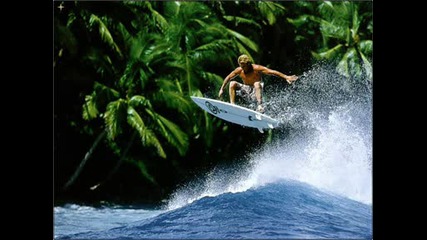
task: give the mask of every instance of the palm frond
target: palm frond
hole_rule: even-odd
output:
[[[235,41],[235,43],[237,46],[238,51],[240,54],[244,54],[248,55],[251,59],[254,59],[250,53],[245,47],[243,44],[238,41]]]
[[[179,79],[175,79],[174,81],[174,85],[176,86],[179,93],[182,94],[183,94],[183,91],[181,83],[177,80]]]
[[[201,41],[202,43],[210,42],[217,39],[229,40],[227,37],[227,33],[226,29],[223,25],[219,24],[215,23],[217,24],[208,24],[207,26],[200,29],[196,32],[196,34]],[[205,33],[210,33],[208,34]]]
[[[189,53],[191,56],[193,61],[198,62],[202,62],[205,64],[209,64],[213,62],[217,62],[220,59],[224,58],[226,56],[223,54],[217,54],[220,53],[225,53],[232,52],[233,40],[220,39],[219,40],[215,40],[208,43],[200,46],[190,51]]]
[[[142,175],[153,184],[157,184],[157,183],[154,178],[149,172],[148,168],[147,167],[144,163],[144,162],[140,160],[141,161],[132,161],[139,169]]]
[[[164,91],[159,91],[153,95],[153,99],[157,102],[157,101],[162,103],[163,104],[168,108],[174,111],[176,111],[182,114],[188,119],[188,114],[190,111],[190,105],[188,99],[184,98],[182,94],[178,92]]]
[[[352,24],[351,26],[352,38],[355,39],[358,33],[361,21],[358,14],[357,8],[355,5],[354,8],[352,16]]]
[[[157,122],[157,126],[159,126],[161,130],[162,136],[165,137],[168,142],[169,143],[176,148],[181,156],[185,155],[189,145],[188,141],[188,137],[187,134],[182,131],[176,124],[162,116],[148,109],[146,109],[147,113],[152,116],[153,119]]]
[[[260,24],[259,24],[253,20],[241,17],[236,16],[232,16],[226,15],[228,16],[223,16],[224,19],[230,22],[234,22],[235,26],[236,26],[240,24],[245,24],[254,26],[260,29],[262,28]]]
[[[367,27],[367,30],[369,30],[369,33],[372,34],[373,32],[373,22],[374,21],[370,20]]]
[[[159,12],[152,8],[152,5],[147,1],[143,2],[145,3],[150,11],[153,18],[156,23],[157,26],[163,31],[165,31],[168,27],[169,25],[167,21]]]
[[[143,146],[152,146],[156,148],[157,152],[158,155],[163,158],[166,158],[166,154],[159,140],[154,132],[146,126],[142,118],[132,106],[129,106],[127,110],[127,121],[129,124],[131,126],[138,132]]]
[[[204,97],[202,93],[199,89],[198,89],[194,91],[192,96]]]
[[[120,93],[116,90],[105,85],[99,82],[95,81],[94,84],[94,91],[98,97],[103,98],[108,101],[117,99],[120,95]]]
[[[171,68],[181,73],[186,71],[187,70],[186,66],[183,62],[173,61],[169,61],[171,62],[166,62],[165,65],[166,66],[169,68]]]
[[[336,68],[337,72],[342,75],[348,78],[350,77],[350,71],[349,66],[348,59],[352,57],[353,53],[352,51],[347,51],[344,55],[343,57],[338,64]]]
[[[208,80],[208,82],[213,83],[215,86],[220,87],[222,85],[223,81],[223,77],[218,75],[214,73],[206,72],[202,72],[201,74],[202,78]]]
[[[200,46],[192,50],[193,51],[195,52],[200,51],[209,51],[218,52],[224,50],[230,45],[232,41],[230,40],[223,39],[219,39]]]
[[[175,92],[180,92],[178,87],[176,84],[176,82],[168,78],[162,77],[158,77],[160,78],[156,78],[155,80],[157,87],[161,90],[159,91],[170,92],[168,91]]]
[[[132,42],[134,38],[135,37],[131,35],[125,25],[121,23],[120,22],[117,26],[117,30],[120,34],[121,38],[122,37],[124,44],[125,45],[127,46],[132,45]]]
[[[125,100],[121,99],[119,99],[119,100],[111,102],[107,105],[107,109],[104,115],[104,117],[109,139],[114,140],[118,135],[122,133],[122,127],[126,121],[126,114],[127,104]]]
[[[130,59],[127,64],[123,74],[119,80],[119,85],[122,89],[126,89],[133,88],[137,85],[141,86],[142,90],[144,88],[145,84],[149,81],[150,77],[150,76],[154,74],[154,71],[144,62],[139,59]]]
[[[251,49],[256,52],[258,52],[259,49],[257,44],[253,41],[239,33],[230,29],[227,29],[228,33],[250,48]]]
[[[139,95],[133,95],[129,100],[129,105],[133,107],[139,107],[141,106],[146,108],[150,108],[152,107],[151,103],[148,99],[143,96]]]
[[[358,46],[360,50],[360,52],[361,52],[366,55],[371,55],[373,50],[373,41],[371,40],[364,40],[359,42]]]
[[[312,52],[313,56],[317,59],[325,59],[332,60],[339,54],[341,49],[343,46],[342,44],[338,44],[333,48],[327,50],[323,52],[317,53]]]
[[[98,31],[100,35],[102,40],[110,46],[114,50],[118,53],[120,57],[124,57],[123,56],[120,49],[115,42],[108,28],[101,19],[97,16],[93,14],[90,15],[89,24],[92,26],[96,26],[98,27]]]
[[[351,75],[357,78],[360,78],[362,75],[362,65],[359,57],[358,57],[356,49],[353,47],[348,50],[348,56],[349,68]]]
[[[96,81],[94,83],[94,89],[91,95],[85,97],[85,104],[83,107],[83,118],[87,120],[95,118],[101,112],[105,112],[108,102],[114,101],[118,99],[120,95],[118,91]]]
[[[66,26],[69,28],[74,24],[77,19],[77,17],[75,13],[74,12],[70,12],[68,16],[67,22]]]
[[[334,12],[334,7],[331,1],[324,1],[320,3],[318,7],[320,15],[324,16],[327,19],[331,19],[335,18],[333,17],[335,10]]]
[[[291,18],[287,18],[287,21],[293,25],[298,29],[299,28],[306,24],[307,24],[308,20],[309,21],[319,22],[320,24],[320,19],[315,17],[311,15],[305,14],[301,15],[296,18],[292,19]]]
[[[372,76],[373,78],[372,74],[373,74],[372,70],[372,66],[370,62],[362,52],[359,52],[361,56],[363,63],[363,67],[366,75],[368,79],[368,81],[372,82]]]
[[[209,27],[211,25],[199,19],[194,19],[193,21],[199,24],[200,26],[200,28],[195,28],[198,29],[204,29]],[[215,28],[214,30],[216,30]]]
[[[90,120],[95,118],[98,116],[99,112],[97,108],[95,99],[93,95],[97,93],[93,92],[92,95],[86,95],[85,97],[85,101],[82,108],[83,110],[83,119],[88,120]]]
[[[276,17],[281,15],[284,13],[285,9],[282,5],[279,4],[274,2],[264,1],[258,1],[257,4],[259,9],[262,16],[267,19],[269,25],[274,25],[272,24],[276,23]]]
[[[320,22],[320,30],[324,36],[341,40],[348,42],[348,28],[344,26],[339,25],[332,22],[331,22],[321,19]]]
[[[163,12],[166,18],[169,19],[176,17],[179,14],[181,6],[181,3],[179,2],[165,1],[163,5]]]

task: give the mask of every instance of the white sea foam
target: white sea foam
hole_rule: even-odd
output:
[[[320,189],[341,195],[354,200],[368,204],[372,204],[372,92],[368,81],[363,79],[348,80],[336,74],[332,66],[317,66],[303,74],[298,83],[284,90],[270,92],[269,107],[274,111],[273,117],[281,120],[282,125],[281,129],[275,129],[275,140],[260,147],[245,159],[249,164],[236,170],[218,168],[211,171],[206,178],[192,182],[176,191],[168,202],[167,209],[174,209],[188,204],[200,198],[214,196],[229,192],[234,193],[243,191],[283,179],[291,179],[307,183]]]

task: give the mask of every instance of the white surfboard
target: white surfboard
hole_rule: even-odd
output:
[[[200,107],[211,114],[224,120],[244,126],[256,128],[263,134],[263,129],[272,129],[278,126],[279,121],[270,117],[266,115],[247,108],[226,102],[221,101],[202,97],[191,96],[192,100]]]

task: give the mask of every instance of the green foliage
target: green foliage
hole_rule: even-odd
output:
[[[236,27],[239,25],[247,25],[257,27],[255,28],[260,29],[262,28],[260,24],[259,24],[255,21],[254,20],[241,17],[237,16],[225,15],[227,16],[223,16],[224,19],[228,21],[233,23]]]
[[[142,175],[147,179],[153,184],[157,185],[157,183],[154,178],[150,173],[150,172],[147,167],[142,160],[138,160],[140,161],[132,161],[139,169]]]
[[[318,52],[320,53],[313,52],[313,56],[317,59],[333,59],[337,57],[340,53],[340,52],[343,47],[343,45],[342,44],[338,44],[338,45],[330,49],[328,49],[323,52]]]
[[[277,17],[279,17],[284,14],[285,8],[281,5],[279,3],[268,1],[257,1],[256,3],[259,10],[259,12],[263,18],[267,19],[268,25],[272,25],[276,23]]]
[[[147,110],[147,113],[156,121],[157,125],[162,133],[162,136],[164,136],[168,142],[178,150],[180,155],[183,157],[188,149],[188,136],[175,124],[171,121],[162,116],[151,111]]]
[[[60,49],[67,49],[71,56],[75,56],[77,53],[78,49],[78,45],[77,40],[72,32],[68,27],[64,26],[55,16],[54,21],[54,33],[55,47],[59,46],[63,46],[64,47]],[[61,57],[62,55],[62,50],[58,50],[58,56],[54,56],[57,57]]]
[[[114,140],[117,136],[123,132],[123,126],[126,121],[127,102],[123,99],[119,99],[111,102],[107,105],[107,109],[104,115],[105,123],[108,134],[109,135],[107,135],[109,139]]]
[[[233,30],[229,29],[227,29],[228,33],[236,39],[236,43],[238,46],[239,51],[242,53],[250,54],[248,50],[246,50],[245,46],[247,46],[252,50],[256,52],[260,49],[259,48],[258,45],[247,37]]]
[[[106,109],[108,102],[118,99],[120,93],[113,89],[108,87],[105,85],[98,82],[94,82],[94,90],[91,95],[87,95],[85,98],[85,102],[82,109],[83,111],[83,119],[90,120],[95,118],[99,116],[101,110],[102,113]]]
[[[96,29],[96,27],[102,40],[107,44],[120,56],[122,56],[121,50],[119,48],[115,42],[108,28],[101,18],[93,14],[91,14],[89,18],[89,24],[91,28]]]
[[[364,74],[370,81],[372,77],[372,67],[370,61],[372,50],[372,40],[370,39],[372,32],[372,15],[358,12],[360,8],[364,8],[372,2],[353,2],[347,1],[337,2],[323,1],[318,4],[317,13],[315,12],[310,15],[302,15],[297,18],[289,20],[297,27],[305,26],[304,20],[309,20],[318,24],[318,28],[322,37],[322,43],[317,51],[312,51],[314,58],[336,62],[337,66],[337,72],[349,78],[360,78]]]
[[[136,130],[139,134],[140,139],[143,146],[152,146],[156,148],[157,152],[158,155],[163,158],[166,158],[166,154],[160,142],[155,133],[151,128],[147,127],[143,119],[140,115],[133,107],[129,106],[127,110],[128,117],[127,118],[128,123]]]
[[[85,102],[83,106],[83,119],[88,120],[90,120],[95,118],[98,116],[99,112],[96,106],[95,97],[92,95],[87,95],[85,98]]]

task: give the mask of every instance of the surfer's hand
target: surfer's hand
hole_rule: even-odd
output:
[[[298,76],[294,75],[290,76],[286,76],[286,81],[290,84],[298,79]]]
[[[222,97],[221,96],[223,93],[223,89],[221,89],[220,88],[218,97]]]

